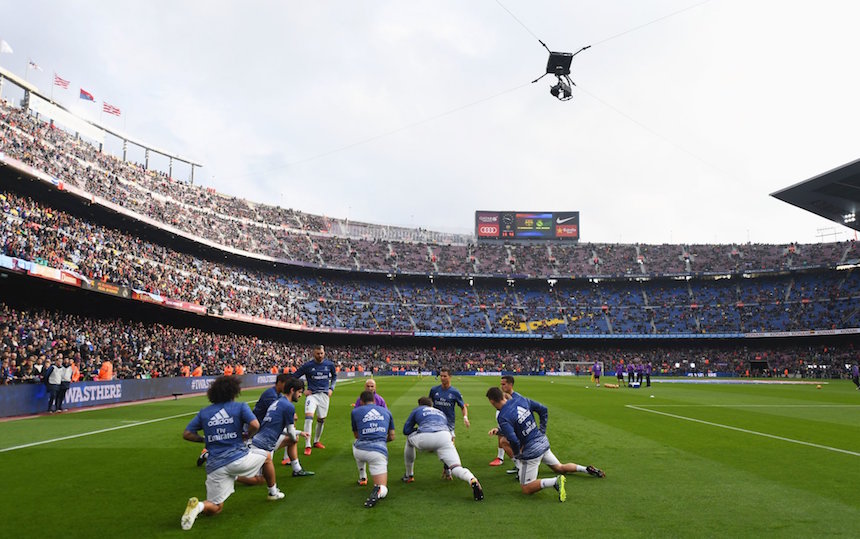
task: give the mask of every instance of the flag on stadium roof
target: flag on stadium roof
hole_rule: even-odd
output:
[[[117,116],[121,116],[121,111],[119,108],[109,104],[107,102],[103,102],[103,112]]]
[[[64,89],[68,89],[69,87],[70,81],[64,79],[59,76],[55,73],[54,74],[54,85],[58,86]]]
[[[12,54],[13,50],[9,44],[4,40],[0,39],[0,53],[7,53]]]
[[[34,69],[39,71],[43,71],[43,69],[41,67],[31,60],[29,60],[28,63],[28,69]]]
[[[79,97],[82,99],[89,101],[94,101],[94,98],[92,94],[88,92],[81,88]]]

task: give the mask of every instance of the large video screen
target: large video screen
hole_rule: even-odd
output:
[[[574,211],[558,212],[489,211],[476,211],[475,218],[475,233],[479,241],[510,240],[555,240],[578,241],[580,236],[579,219],[579,212]]]

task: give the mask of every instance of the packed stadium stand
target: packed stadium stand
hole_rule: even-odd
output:
[[[851,335],[860,327],[860,249],[855,242],[771,245],[687,245],[516,243],[479,243],[471,236],[350,222],[227,196],[108,155],[82,139],[5,102],[0,109],[0,256],[6,271],[30,275],[23,282],[49,279],[80,290],[80,294],[111,294],[119,302],[148,302],[206,317],[284,330],[280,339],[262,340],[250,335],[72,314],[49,308],[36,311],[3,303],[3,361],[14,360],[16,381],[26,380],[34,361],[56,349],[67,349],[86,363],[107,356],[119,362],[118,374],[123,377],[176,375],[181,364],[204,364],[206,373],[218,373],[225,363],[242,361],[261,372],[292,367],[305,355],[304,346],[291,341],[300,333],[322,338],[333,333],[402,338],[395,344],[343,344],[338,358],[343,369],[379,369],[410,365],[422,368],[450,364],[465,369],[516,370],[555,369],[565,360],[597,358],[610,365],[622,358],[649,360],[666,372],[679,372],[673,359],[684,354],[708,358],[708,364],[729,373],[746,373],[751,356],[766,357],[773,369],[808,375],[807,365],[825,365],[834,373],[855,355],[850,345],[765,341],[770,348],[739,343],[747,336],[794,337],[812,332]],[[604,350],[597,343],[619,345],[621,337],[638,341],[667,337],[666,345]],[[454,348],[409,338],[466,338]],[[531,341],[527,348],[510,348],[513,338]],[[725,338],[692,347],[688,339]],[[542,341],[552,338],[563,344],[547,347]],[[51,345],[45,333],[63,336]]]

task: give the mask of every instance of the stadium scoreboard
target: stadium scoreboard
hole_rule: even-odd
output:
[[[558,212],[481,211],[475,211],[475,231],[478,241],[519,240],[551,240],[578,241],[580,236],[579,219],[579,212],[574,211]]]

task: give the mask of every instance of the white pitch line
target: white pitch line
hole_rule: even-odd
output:
[[[15,446],[4,448],[0,448],[0,453],[61,441],[83,437],[142,425],[196,414],[197,412],[190,412],[181,414],[133,423],[72,435]],[[357,380],[349,380],[341,383],[341,385],[353,382]],[[255,402],[255,400],[245,402]]]
[[[860,404],[648,404],[649,407],[713,407],[736,408],[734,407],[745,408],[757,407],[766,408],[771,407],[802,408],[860,408]]]
[[[190,412],[186,413],[170,416],[123,425],[77,434],[36,442],[0,449],[0,453],[26,448],[61,441],[78,438],[91,435],[118,430],[147,424],[195,414],[199,412]]]
[[[831,451],[860,457],[860,453],[818,444],[783,437],[779,436],[721,424],[678,415],[649,409],[633,405],[626,405],[628,408],[693,422],[759,436],[787,442]]]
[[[128,424],[67,436],[5,448],[0,448],[0,453],[51,443],[71,439],[107,432],[148,424],[195,414],[199,412],[190,412],[186,413],[143,421],[135,422]],[[245,401],[248,404],[257,400]]]

